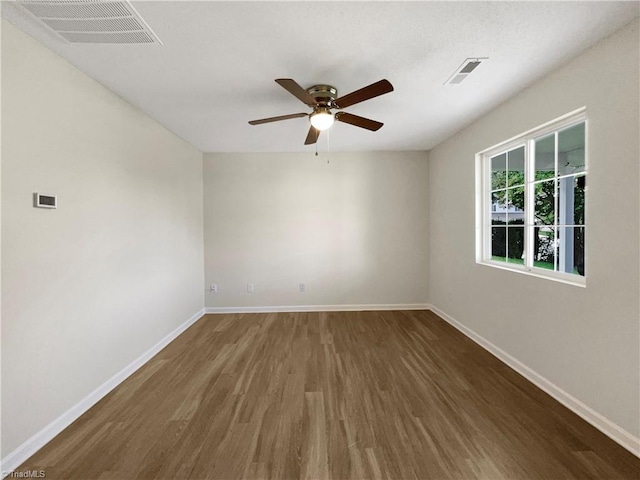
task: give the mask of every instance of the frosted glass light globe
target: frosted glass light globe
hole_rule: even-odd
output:
[[[330,113],[329,109],[325,109],[314,112],[310,117],[310,122],[313,127],[320,131],[325,130],[329,128],[333,125],[334,121],[334,114]]]

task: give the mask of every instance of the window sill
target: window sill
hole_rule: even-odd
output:
[[[481,265],[500,269],[535,277],[541,278],[558,282],[579,287],[586,288],[586,277],[576,275],[550,271],[542,268],[532,267],[528,267],[516,264],[511,264],[489,260],[482,260],[475,262]]]

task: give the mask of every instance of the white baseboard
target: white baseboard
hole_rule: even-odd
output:
[[[120,371],[44,428],[35,434],[1,460],[2,478],[13,471],[77,419],[106,395],[146,363],[154,356],[205,314],[204,308],[174,330]]]
[[[207,307],[205,310],[207,314],[234,313],[257,313],[286,312],[314,312],[337,311],[370,311],[393,310],[429,310],[429,304],[363,304],[361,305],[303,305],[281,306],[221,307]]]
[[[591,408],[509,354],[433,305],[429,305],[429,309],[500,360],[582,418],[636,456],[640,457],[640,439],[630,433]]]

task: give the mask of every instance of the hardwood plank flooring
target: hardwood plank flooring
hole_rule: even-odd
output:
[[[640,460],[578,417],[432,313],[427,311],[239,314],[205,316],[21,466],[18,471],[43,469],[47,479],[221,479],[402,479],[539,479],[640,478]]]

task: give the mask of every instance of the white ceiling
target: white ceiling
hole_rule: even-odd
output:
[[[64,43],[15,7],[3,2],[3,16],[199,149],[206,152],[268,152],[313,151],[315,147],[303,145],[309,125],[305,118],[250,127],[249,120],[310,110],[273,81],[277,78],[292,78],[305,88],[317,83],[331,84],[343,95],[386,77],[396,87],[394,92],[351,107],[345,111],[386,123],[382,129],[374,133],[339,122],[320,138],[320,151],[428,150],[545,74],[555,69],[639,15],[639,2],[230,2],[140,1],[132,3],[165,45],[89,45]],[[490,57],[459,86],[442,85],[466,57]]]

